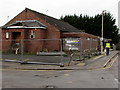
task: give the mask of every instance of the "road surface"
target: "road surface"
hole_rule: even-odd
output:
[[[92,70],[39,70],[35,71],[25,70],[12,70],[6,69],[2,71],[2,88],[118,88],[119,81],[118,80],[118,63],[120,63],[120,55],[119,53],[118,57],[114,58],[114,62],[115,61],[111,68],[102,69]]]

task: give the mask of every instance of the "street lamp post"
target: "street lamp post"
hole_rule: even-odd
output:
[[[101,54],[103,54],[103,41],[104,37],[103,30],[104,24],[103,26],[104,22],[104,14],[106,10],[103,10],[102,13],[102,25],[101,38]]]

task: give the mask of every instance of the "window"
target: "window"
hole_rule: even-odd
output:
[[[30,35],[30,39],[34,39],[35,37],[35,32],[33,31],[31,31]]]
[[[6,36],[5,36],[7,40],[9,38],[9,34],[10,33],[6,32]]]

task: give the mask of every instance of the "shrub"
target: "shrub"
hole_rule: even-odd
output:
[[[120,41],[117,45],[116,43],[116,50],[120,50]]]

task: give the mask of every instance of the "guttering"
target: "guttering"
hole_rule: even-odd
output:
[[[19,27],[8,27],[5,29],[48,29],[45,27],[23,27],[25,26],[21,27],[17,26]]]

